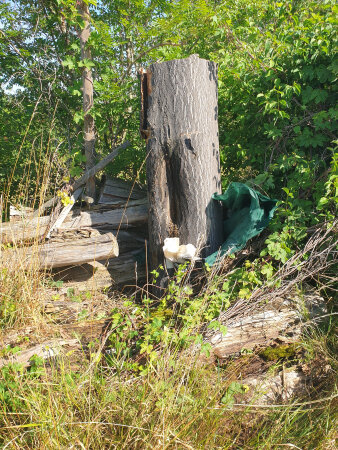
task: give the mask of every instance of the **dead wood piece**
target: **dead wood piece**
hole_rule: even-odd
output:
[[[239,399],[241,403],[256,405],[255,404],[265,405],[288,401],[295,396],[301,396],[305,394],[310,381],[310,378],[295,366],[289,368],[284,369],[274,376],[268,373],[262,375],[249,377],[241,380],[241,383],[249,387],[249,390],[243,402],[243,399]]]
[[[220,359],[225,358],[230,355],[241,352],[244,349],[251,350],[258,346],[267,346],[285,332],[289,330],[290,334],[288,337],[290,342],[297,340],[300,334],[300,326],[296,323],[300,321],[298,311],[285,309],[283,310],[268,310],[260,313],[254,314],[235,323],[228,327],[227,333],[224,337],[220,332],[210,338],[210,342],[213,347],[213,353]]]
[[[144,263],[137,262],[136,258],[134,253],[130,252],[123,255],[117,258],[99,262],[97,261],[74,267],[70,267],[53,271],[53,277],[55,281],[60,280],[64,282],[63,286],[59,292],[66,292],[70,287],[80,291],[94,291],[99,289],[108,288],[112,286],[128,284],[135,285],[139,282],[144,281],[146,276],[146,268]]]
[[[83,185],[98,172],[104,169],[118,154],[122,150],[126,148],[131,144],[127,141],[121,145],[117,147],[108,155],[99,162],[78,179],[74,183],[71,187],[71,189],[73,192]],[[52,207],[56,204],[58,200],[58,196],[56,196],[49,200],[39,207],[39,209],[34,212],[34,216],[36,217],[43,214],[43,213],[48,207]]]
[[[73,230],[66,230],[62,232],[53,232],[49,241],[54,243],[59,242],[64,242],[69,240],[73,240],[92,237],[99,236],[106,233],[107,231],[96,229],[89,227],[86,228]]]
[[[30,366],[32,363],[31,359],[33,356],[37,356],[47,360],[54,358],[60,354],[63,347],[80,348],[81,344],[79,343],[78,339],[53,339],[36,345],[28,349],[19,352],[13,355],[0,359],[0,368],[8,364],[18,363],[26,367]]]
[[[31,239],[37,239],[42,237],[46,232],[48,227],[51,222],[51,216],[44,217],[40,217],[31,219],[31,220],[23,218],[19,222],[11,223],[8,222],[0,224],[0,239],[2,243],[14,243],[23,241]]]
[[[55,296],[61,300],[51,300],[52,294],[48,299],[43,302],[43,309],[45,314],[50,318],[52,323],[72,323],[81,318],[81,320],[85,319],[88,320],[101,319],[108,316],[111,311],[114,304],[113,300],[109,299],[107,295],[96,291],[94,298],[87,298],[74,290],[74,293],[68,295],[54,291],[54,299]],[[72,298],[78,300],[80,301],[73,301]]]
[[[26,327],[17,330],[6,332],[8,333],[0,333],[0,348],[2,348],[6,346],[14,346],[19,345],[22,341],[23,337],[25,337],[29,338],[32,336],[33,332],[34,331],[32,327]]]
[[[121,225],[122,228],[127,228],[130,226],[136,226],[147,222],[148,214],[148,209],[146,204],[142,204],[137,206],[132,206],[125,209],[116,209],[102,212],[92,211],[83,211],[79,214],[75,213],[71,213],[67,218],[65,222],[61,225],[60,229],[65,230],[70,228],[75,229],[86,227],[94,227],[106,225],[109,225],[113,228],[117,228]]]
[[[7,250],[2,253],[2,260],[8,267],[21,268],[26,270],[30,267],[38,267],[41,269],[49,269],[55,267],[61,267],[82,264],[94,260],[100,260],[110,258],[116,258],[119,254],[119,249],[117,241],[115,237],[111,232],[105,234],[88,238],[77,239],[72,241],[52,243],[51,241],[45,244],[26,248],[26,247]]]
[[[81,187],[74,192],[70,199],[70,203],[66,206],[64,208],[53,224],[48,231],[47,235],[45,237],[50,238],[52,232],[57,230],[61,225],[62,224],[73,207],[76,201],[79,197],[82,192],[82,187]]]
[[[312,293],[308,293],[302,298],[296,296],[292,298],[280,298],[265,305],[263,309],[255,313],[251,313],[247,316],[239,317],[228,323],[223,323],[227,328],[226,336],[219,332],[208,331],[205,336],[206,341],[210,342],[213,347],[213,354],[217,357],[221,359],[240,352],[244,349],[251,350],[257,347],[264,347],[268,346],[277,339],[287,343],[297,342],[302,332],[304,324],[309,318],[316,321],[318,317],[328,312],[323,298]]]
[[[91,208],[92,211],[104,211],[121,208],[129,208],[133,206],[146,205],[148,205],[148,200],[146,196],[144,196],[138,199],[133,200],[129,200],[125,198],[119,197],[117,197],[112,200],[112,197],[109,196],[105,197],[104,195],[102,203],[96,204],[98,205],[93,205]]]
[[[34,209],[29,207],[27,207],[20,205],[17,207],[10,205],[10,221],[12,222],[19,221],[24,217],[29,217],[33,215]]]
[[[137,205],[129,207],[105,211],[71,211],[59,228],[60,231],[65,231],[91,227],[108,226],[112,229],[132,227],[145,224],[148,217],[148,208],[146,203],[143,199]],[[2,243],[18,243],[23,241],[41,238],[46,232],[51,222],[51,216],[39,217],[27,221],[23,220],[18,223],[4,223],[0,224],[0,238]]]
[[[129,198],[129,200],[145,199],[147,194],[145,190],[141,188],[137,185],[123,180],[106,178],[106,179],[102,188],[98,204],[111,204],[113,205],[122,203],[124,200],[124,204]]]
[[[71,323],[64,325],[60,325],[56,328],[61,335],[65,338],[70,338],[75,337],[80,341],[82,345],[85,345],[92,341],[99,339],[105,332],[111,323],[111,319],[102,319],[100,320],[94,320],[81,322]]]

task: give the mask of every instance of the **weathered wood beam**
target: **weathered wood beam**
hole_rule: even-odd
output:
[[[60,226],[58,230],[64,231],[80,229],[86,227],[99,227],[108,226],[112,229],[116,229],[120,227],[125,228],[147,224],[148,214],[147,199],[139,199],[134,206],[105,211],[94,209],[90,211],[72,211]],[[0,224],[0,241],[3,243],[18,243],[43,237],[47,230],[51,222],[51,216],[37,217],[30,220],[23,220],[17,223],[12,223],[8,222]]]
[[[134,286],[140,281],[144,281],[146,277],[146,267],[144,262],[137,262],[136,252],[129,252],[118,257],[107,261],[93,261],[80,266],[70,267],[53,271],[53,277],[55,281],[60,280],[64,282],[61,292],[66,291],[71,288],[81,291],[92,291],[98,289],[107,288],[112,286],[129,284]]]
[[[51,242],[41,245],[36,245],[26,248],[27,247],[6,250],[2,252],[1,259],[4,265],[10,267],[26,269],[30,267],[38,267],[40,269],[50,269],[52,268],[83,264],[87,262],[95,260],[97,261],[109,258],[116,258],[119,254],[119,248],[115,236],[111,233],[88,238],[84,238],[55,243]]]
[[[126,141],[126,142],[117,147],[108,155],[100,161],[93,167],[84,174],[77,180],[73,184],[70,189],[73,192],[83,185],[92,177],[98,172],[102,170],[118,155],[120,151],[126,148],[130,145],[130,141]],[[55,205],[59,198],[56,196],[46,202],[37,209],[34,213],[34,217],[44,214],[43,213],[46,209]]]

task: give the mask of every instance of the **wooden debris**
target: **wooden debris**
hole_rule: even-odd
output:
[[[120,151],[126,148],[131,144],[127,141],[121,145],[117,147],[108,155],[78,179],[74,183],[71,187],[71,189],[73,192],[83,185],[98,172],[102,170],[118,155]],[[34,212],[34,216],[36,217],[43,214],[43,213],[48,207],[52,207],[56,204],[58,200],[58,196],[56,196],[49,200],[39,207],[39,209]]]
[[[20,206],[16,207],[12,205],[10,205],[10,220],[11,222],[15,222],[20,220],[24,217],[28,218],[26,217],[32,216],[32,215],[34,211],[32,208],[28,207]]]
[[[285,402],[296,396],[301,396],[305,394],[307,386],[311,379],[295,366],[292,366],[279,372],[276,376],[269,373],[262,374],[257,376],[252,376],[239,381],[249,388],[248,393],[241,399],[239,398],[240,403],[254,405],[266,405]]]
[[[68,339],[76,337],[78,341],[83,345],[87,345],[89,342],[94,341],[100,339],[105,332],[108,328],[111,322],[111,319],[102,319],[96,320],[82,321],[60,325],[56,326],[56,328],[63,338]]]
[[[63,347],[80,348],[81,345],[78,339],[52,339],[32,347],[9,356],[0,359],[0,368],[5,366],[5,365],[17,363],[23,365],[23,367],[29,367],[32,363],[32,357],[35,356],[48,360],[54,358],[60,354]]]
[[[146,270],[145,263],[137,262],[136,252],[130,252],[120,256],[115,259],[110,259],[107,261],[96,261],[74,267],[70,267],[53,271],[53,277],[55,281],[62,280],[64,283],[59,292],[63,292],[70,288],[73,288],[80,291],[94,291],[98,289],[107,288],[113,286],[126,284],[135,285],[139,282],[145,280],[146,276]]]
[[[70,204],[64,207],[64,208],[60,214],[57,219],[50,228],[47,233],[46,238],[50,238],[52,232],[57,230],[62,224],[73,207],[76,201],[81,194],[83,190],[82,186],[74,192],[70,199]]]
[[[324,299],[319,296],[305,293],[304,298],[276,298],[274,302],[270,302],[262,309],[253,314],[243,317],[239,317],[234,321],[228,324],[224,323],[227,328],[227,334],[223,335],[222,333],[208,330],[205,337],[206,341],[212,345],[213,349],[213,353],[217,358],[222,359],[245,350],[252,350],[257,347],[267,347],[277,339],[285,343],[292,343],[298,340],[303,328],[303,323],[305,319],[304,311],[308,310],[309,317],[313,319],[326,313],[326,308]]]
[[[130,226],[136,226],[147,222],[148,214],[148,207],[146,201],[140,201],[139,205],[125,208],[110,210],[101,212],[99,211],[82,211],[79,215],[76,211],[70,214],[60,228],[60,230],[65,230],[70,228],[75,229],[86,227],[95,227],[107,225],[114,229],[121,227],[126,229]]]
[[[107,233],[102,235],[62,242],[49,242],[42,245],[23,248],[10,249],[2,252],[1,259],[10,267],[17,268],[19,267],[25,269],[38,266],[41,269],[47,269],[72,265],[78,265],[94,260],[98,261],[103,259],[112,258],[116,258],[119,254],[119,248],[115,236],[111,233]]]
[[[112,230],[120,227],[125,228],[133,227],[146,224],[148,217],[148,207],[146,199],[141,199],[133,206],[106,211],[104,207],[102,211],[96,209],[89,211],[71,211],[59,228],[60,231],[74,230],[89,227],[108,227]],[[51,216],[39,217],[30,220],[23,220],[18,223],[11,223],[9,222],[0,224],[0,238],[2,243],[18,243],[23,241],[32,240],[43,237],[52,221]]]
[[[128,182],[118,179],[113,179],[107,178],[104,183],[99,200],[98,204],[105,204],[114,205],[124,203],[128,200],[147,199],[147,194],[145,190],[141,188],[136,184],[132,185]]]

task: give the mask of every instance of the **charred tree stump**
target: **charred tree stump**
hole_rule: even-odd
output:
[[[217,64],[193,55],[186,59],[169,61],[161,63],[152,64],[146,72],[141,73],[141,134],[147,141],[147,178],[148,182],[150,261],[153,269],[163,262],[163,253],[162,248],[164,239],[168,237],[179,237],[181,244],[191,244],[203,248],[202,253],[204,257],[218,250],[222,241],[222,213],[220,205],[211,199],[212,194],[221,190],[221,182],[218,131],[218,111]]]

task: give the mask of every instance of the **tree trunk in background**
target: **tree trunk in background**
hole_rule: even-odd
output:
[[[86,161],[86,169],[87,171],[95,165],[94,151],[95,147],[95,128],[94,119],[89,112],[93,105],[93,82],[91,69],[84,66],[82,74],[83,100],[84,122],[84,146]],[[88,5],[83,1],[78,1],[78,9],[84,21],[84,26],[79,34],[81,49],[81,60],[91,60],[91,52],[87,45],[90,34],[90,17]],[[95,178],[93,175],[86,183],[86,195],[95,199]]]
[[[190,243],[203,248],[202,256],[206,256],[218,250],[222,242],[222,212],[219,204],[211,199],[212,193],[221,191],[221,180],[218,133],[218,111],[217,64],[193,55],[186,59],[153,64],[145,73],[141,74],[141,133],[147,140],[147,171],[149,206],[149,227],[150,257],[152,269],[163,263],[163,253],[162,248],[164,239],[168,237],[179,237],[181,245]]]

